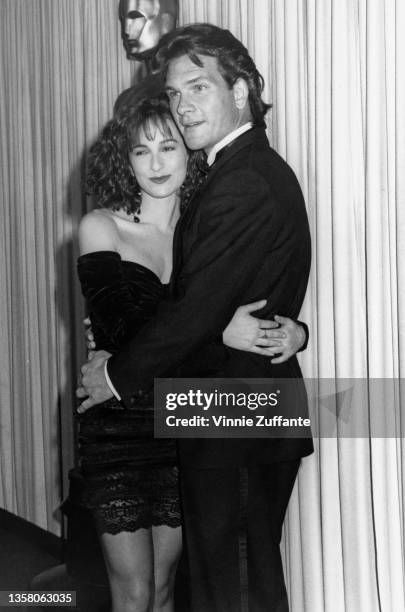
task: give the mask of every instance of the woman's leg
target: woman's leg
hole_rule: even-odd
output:
[[[154,558],[154,578],[155,586],[153,612],[174,612],[174,589],[176,572],[182,549],[182,540],[181,527],[174,528],[166,526],[160,526],[156,527],[152,527]]]
[[[112,612],[149,612],[152,608],[152,604],[154,588],[153,561],[154,555],[151,529],[140,529],[134,532],[122,532],[115,535],[103,533],[100,538],[109,579],[112,601]]]

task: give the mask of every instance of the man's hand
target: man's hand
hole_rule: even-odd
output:
[[[78,413],[83,413],[94,405],[101,403],[114,396],[107,384],[104,372],[104,366],[106,361],[111,355],[109,352],[101,350],[93,352],[88,362],[82,366],[81,370],[82,376],[82,386],[77,389],[76,394],[78,398],[86,398],[77,409]]]

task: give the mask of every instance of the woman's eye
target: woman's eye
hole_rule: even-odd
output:
[[[164,152],[174,151],[175,150],[175,146],[173,145],[167,145],[163,147],[162,150]]]
[[[147,152],[147,150],[137,150],[132,153],[136,156],[141,156],[146,154]]]

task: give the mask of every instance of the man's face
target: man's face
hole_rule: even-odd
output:
[[[120,6],[119,10],[122,27],[122,34],[128,58],[139,59],[143,59],[139,55],[155,47],[163,34],[167,32],[175,26],[177,14],[175,0],[120,0]]]
[[[209,56],[198,56],[204,66],[200,67],[194,64],[188,56],[184,55],[170,61],[166,81],[166,87],[173,116],[188,147],[193,150],[204,149],[208,155],[212,147],[228,134],[238,127],[240,115],[235,102],[234,89],[229,87],[219,71],[217,59]]]

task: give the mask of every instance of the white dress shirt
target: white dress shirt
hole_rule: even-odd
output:
[[[222,149],[229,144],[238,137],[250,129],[251,129],[253,124],[249,121],[239,127],[228,134],[220,141],[214,145],[207,157],[207,163],[211,167],[215,160],[217,153]]]

